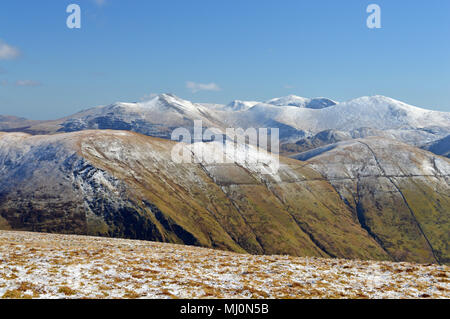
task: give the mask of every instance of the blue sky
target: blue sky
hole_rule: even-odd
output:
[[[323,96],[340,101],[366,95],[383,94],[418,106],[450,112],[450,0],[415,1],[347,0],[338,1],[264,0],[127,0],[39,0],[1,0],[0,8],[0,113],[39,119],[59,118],[89,107],[120,101],[138,101],[155,93],[171,92],[192,101],[227,103],[233,99],[260,100],[291,94],[308,97]],[[66,7],[72,3],[80,4],[82,12],[82,26],[80,30],[68,29]],[[366,7],[374,2],[381,7],[382,29],[368,29]]]

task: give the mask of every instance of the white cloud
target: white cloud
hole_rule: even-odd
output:
[[[36,81],[30,80],[19,80],[15,82],[16,87],[17,86],[24,87],[36,87],[41,85],[41,83]]]
[[[186,81],[186,88],[190,89],[193,92],[191,93],[196,93],[200,91],[220,91],[221,89],[218,85],[214,83],[210,83],[206,84],[193,82],[192,81],[188,81],[187,83]]]
[[[20,50],[8,44],[1,40],[0,41],[0,60],[8,60],[16,58],[20,55]]]

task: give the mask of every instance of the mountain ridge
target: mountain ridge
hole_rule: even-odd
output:
[[[427,245],[398,191],[392,190],[388,181],[381,183],[382,176],[370,152],[358,150],[359,160],[352,159],[355,150],[340,151],[342,160],[337,163],[353,163],[357,172],[359,165],[370,173],[356,187],[346,168],[337,166],[330,160],[311,159],[306,162],[280,157],[281,165],[276,174],[264,174],[256,165],[195,163],[189,164],[176,164],[171,159],[171,150],[175,142],[126,131],[97,130],[37,136],[20,133],[0,133],[0,228],[133,238],[217,248],[255,254],[280,254],[384,260],[448,263],[448,249],[444,244],[449,223],[445,210],[450,206],[448,178],[435,177],[435,166],[442,172],[450,172],[450,162],[446,159],[396,141],[376,138],[372,140],[362,139],[367,143],[381,143],[398,157],[383,157],[382,165],[387,172],[397,166],[402,152],[406,153],[405,164],[399,170],[407,173],[397,185],[409,202],[432,245],[432,250]],[[405,223],[390,223],[390,213],[398,208]],[[379,212],[378,205],[384,206],[386,219],[373,219]],[[338,169],[339,175],[330,175],[326,167]],[[377,190],[377,184],[387,188],[388,192]],[[209,151],[213,143],[201,143]],[[330,158],[337,158],[331,153],[323,152]],[[438,225],[432,219],[440,215]],[[381,195],[372,197],[373,190]],[[422,178],[417,175],[431,175]],[[436,188],[438,192],[430,194]]]
[[[434,111],[416,107],[391,98],[379,95],[361,97],[344,102],[337,102],[324,98],[307,98],[291,95],[263,102],[235,100],[227,105],[200,103],[193,103],[171,94],[160,94],[145,101],[132,103],[118,102],[109,105],[90,108],[58,120],[48,121],[31,121],[8,117],[0,118],[0,131],[12,132],[16,131],[39,135],[95,129],[112,129],[134,131],[145,135],[170,139],[173,131],[180,127],[185,128],[192,132],[195,121],[201,121],[204,128],[218,128],[223,131],[227,128],[275,128],[279,130],[280,142],[286,150],[301,151],[316,145],[325,145],[335,142],[331,139],[327,141],[321,137],[317,139],[321,132],[331,130],[353,138],[375,136],[393,138],[414,146],[421,146],[432,143],[450,135],[450,113]],[[326,107],[308,107],[307,103],[321,103],[328,100]],[[312,143],[315,135],[317,141]]]

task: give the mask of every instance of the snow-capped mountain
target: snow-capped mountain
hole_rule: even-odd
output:
[[[328,98],[307,98],[301,97],[294,95],[288,95],[288,96],[272,99],[263,103],[279,106],[294,106],[302,108],[319,109],[325,108],[334,105],[338,103]]]
[[[423,145],[444,138],[450,134],[450,113],[433,111],[415,107],[388,97],[380,96],[368,96],[338,103],[326,98],[305,98],[293,95],[274,99],[264,102],[236,100],[227,105],[200,103],[193,103],[170,94],[161,94],[145,102],[129,103],[118,102],[107,106],[101,106],[89,109],[59,120],[35,123],[28,121],[19,121],[9,122],[3,126],[10,131],[19,131],[37,134],[78,131],[89,129],[113,129],[134,131],[151,136],[169,138],[174,129],[180,127],[191,129],[195,120],[202,120],[203,127],[215,127],[223,129],[228,127],[239,128],[279,128],[282,143],[294,143],[302,139],[311,137],[323,131],[331,130],[350,134],[352,138],[372,136],[380,136],[396,139],[412,145]],[[2,121],[0,117],[0,131],[2,128]],[[327,142],[321,138],[321,143]]]
[[[396,138],[402,141],[416,145],[442,138],[450,134],[450,113],[434,111],[418,108],[384,96],[360,97],[359,98],[320,109],[303,108],[295,106],[281,106],[264,103],[258,104],[237,116],[230,114],[228,119],[232,125],[240,125],[246,127],[259,127],[269,125],[279,125],[281,131],[289,129],[305,132],[305,136],[313,135],[325,130],[336,130],[348,132],[364,128],[370,128],[384,131],[389,137]]]
[[[253,101],[248,101],[234,100],[226,106],[226,108],[227,110],[238,111],[248,110],[249,109],[255,105],[260,103],[261,102]]]
[[[315,109],[301,108],[293,106],[281,107],[263,103],[256,105],[247,111],[249,121],[258,122],[263,122],[269,120],[275,120],[295,128],[311,132],[319,132],[328,129],[332,129],[345,131],[352,130],[362,127],[369,127],[386,130],[393,129],[420,129],[430,127],[435,127],[450,128],[450,113],[427,110],[412,106],[390,98],[382,96],[374,96],[372,97],[362,97],[347,102],[343,102],[323,109]]]
[[[221,122],[215,118],[214,109],[201,104],[193,103],[170,94],[161,94],[145,102],[127,103],[119,102],[111,105],[95,107],[68,117],[61,122],[59,132],[69,132],[90,129],[114,129],[135,131],[146,135],[169,138],[173,130],[178,127],[182,127],[189,128],[193,127],[195,120],[202,120],[204,126],[209,127],[221,127]]]
[[[235,101],[228,105],[193,103],[169,94],[161,94],[145,102],[127,103],[121,102],[89,109],[59,120],[36,123],[9,117],[2,117],[11,133],[0,132],[0,229],[13,229],[135,238],[209,247],[258,254],[277,254],[442,263],[450,263],[450,257],[446,244],[448,239],[450,160],[402,142],[419,146],[450,135],[450,113],[426,110],[383,96],[364,97],[319,108],[311,106],[331,104],[323,100],[289,97],[263,102]],[[204,159],[220,157],[221,142],[182,144],[197,161],[179,163],[173,159],[174,142],[169,140],[174,129],[180,127],[192,129],[195,120],[201,120],[204,127],[229,128],[279,128],[282,141],[294,141],[299,150],[309,150],[290,158],[267,153],[261,157],[254,146],[239,144],[235,155],[251,159],[260,158],[262,162],[245,164],[232,160],[222,164]],[[443,139],[436,148],[440,150],[449,143]]]

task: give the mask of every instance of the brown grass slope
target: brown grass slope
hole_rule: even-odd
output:
[[[394,260],[409,260],[417,262],[431,262],[450,263],[450,188],[448,183],[450,171],[449,160],[396,141],[377,138],[370,138],[341,144],[332,150],[308,160],[310,166],[322,172],[346,201],[360,221],[361,225],[371,234]]]
[[[85,131],[75,133],[46,136],[31,136],[23,134],[0,134],[0,228],[133,238],[202,246],[256,254],[287,254],[299,256],[313,256],[389,260],[416,260],[426,262],[445,261],[448,223],[444,209],[448,213],[448,198],[435,191],[436,201],[429,197],[429,205],[436,206],[440,224],[430,222],[426,205],[418,210],[415,225],[411,223],[397,195],[384,196],[379,200],[371,200],[371,191],[357,193],[363,195],[356,205],[354,195],[346,197],[339,185],[326,179],[319,169],[302,162],[284,158],[276,178],[236,164],[211,165],[201,164],[177,164],[171,161],[172,142],[129,132],[109,131]],[[438,183],[442,190],[446,195],[446,186]],[[414,226],[427,234],[426,239]],[[434,246],[432,251],[428,246],[427,239]],[[364,219],[358,211],[364,211]],[[422,191],[431,191],[423,186]],[[398,187],[407,187],[400,183]]]

